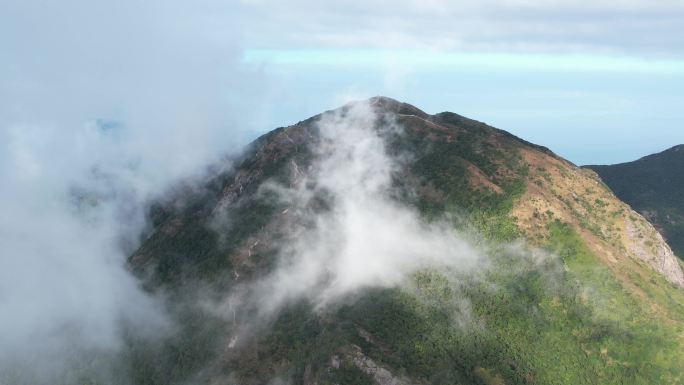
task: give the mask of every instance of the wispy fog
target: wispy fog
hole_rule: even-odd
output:
[[[405,284],[414,273],[425,268],[446,269],[463,272],[486,264],[486,258],[463,238],[448,221],[427,223],[414,209],[398,201],[391,182],[410,155],[390,156],[386,150],[384,138],[390,135],[402,135],[402,129],[390,116],[376,113],[373,102],[354,102],[342,109],[324,114],[316,124],[320,132],[320,140],[314,150],[314,159],[311,166],[293,164],[293,184],[287,186],[271,181],[264,183],[260,189],[276,195],[285,209],[281,214],[287,224],[285,239],[277,242],[278,262],[274,272],[250,285],[251,296],[246,300],[244,291],[236,292],[227,300],[228,304],[246,303],[257,308],[262,317],[268,318],[289,303],[308,299],[317,309],[338,303],[367,288],[394,287]]]

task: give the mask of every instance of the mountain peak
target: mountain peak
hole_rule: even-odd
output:
[[[413,115],[424,118],[430,115],[416,107],[410,104],[399,101],[389,97],[381,96],[377,96],[368,98],[366,102],[370,104],[376,111],[388,113],[394,113],[404,115]]]
[[[190,304],[178,311],[177,321],[195,324],[177,348],[151,353],[148,362],[154,362],[160,373],[174,372],[191,351],[202,357],[206,383],[225,383],[229,379],[245,384],[272,383],[274,378],[289,378],[292,383],[387,384],[467,383],[585,384],[588,378],[603,383],[641,383],[634,373],[656,379],[684,370],[680,357],[684,342],[679,337],[684,324],[678,304],[684,303],[684,275],[668,246],[644,218],[615,197],[593,172],[582,170],[545,149],[483,123],[451,113],[428,114],[409,104],[379,95],[262,135],[231,167],[200,188],[155,210],[153,229],[129,261],[152,291],[163,290],[175,296],[173,306],[193,293],[185,287],[215,287],[216,307],[190,297]],[[656,341],[659,354],[672,359],[652,361],[643,351],[644,341]],[[368,105],[380,119],[356,119],[353,108]],[[480,256],[482,273],[469,274]],[[139,383],[156,383],[144,377]]]

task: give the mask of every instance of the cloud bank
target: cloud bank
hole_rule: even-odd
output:
[[[114,353],[122,348],[122,324],[140,333],[154,335],[169,325],[159,301],[144,292],[125,268],[126,258],[136,246],[145,225],[146,204],[177,180],[195,178],[205,166],[246,141],[254,125],[247,112],[260,106],[263,94],[261,74],[241,68],[235,44],[213,41],[202,28],[208,11],[196,3],[119,1],[113,2],[68,1],[56,3],[30,0],[4,3],[0,15],[0,184],[0,364],[2,376],[30,376],[19,382],[48,383],[71,371],[63,365],[75,354],[86,352]]]

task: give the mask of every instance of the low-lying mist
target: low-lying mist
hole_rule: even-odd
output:
[[[205,12],[178,2],[154,2],[143,5],[129,0],[109,4],[71,0],[57,4],[32,1],[6,3],[0,15],[0,41],[3,47],[0,84],[0,272],[0,382],[35,383],[84,383],[74,376],[84,364],[82,358],[113,357],[125,350],[124,328],[148,339],[164,336],[174,327],[158,297],[141,289],[141,283],[129,273],[125,261],[139,245],[141,232],[150,225],[145,217],[149,202],[160,199],[180,180],[204,180],[206,164],[216,162],[223,154],[235,152],[252,134],[247,105],[257,109],[262,99],[260,75],[238,67],[239,50],[231,45],[218,44],[205,35],[199,22]],[[101,359],[96,371],[115,371],[101,382],[118,382],[126,375]]]

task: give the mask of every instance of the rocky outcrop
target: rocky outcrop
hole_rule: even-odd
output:
[[[679,287],[684,287],[684,275],[676,257],[663,238],[650,223],[628,205],[617,198],[593,171],[579,168],[562,159],[534,149],[523,149],[521,151],[530,171],[527,180],[526,192],[516,203],[512,213],[519,227],[532,242],[546,237],[546,224],[550,221],[557,220],[571,225],[582,237],[589,248],[595,253],[597,257],[613,269],[616,273],[630,269],[643,269],[626,263],[628,259],[645,263],[652,270],[660,274],[669,282]]]
[[[377,363],[372,359],[364,354],[361,348],[355,345],[349,345],[341,350],[344,359],[349,361],[360,370],[373,379],[374,382],[378,385],[410,385],[417,384],[417,382],[413,382],[408,379],[397,376],[385,367]],[[333,368],[336,364],[339,366],[339,357],[333,357],[332,362]]]
[[[661,235],[651,224],[647,222],[634,211],[630,210],[630,218],[626,219],[625,228],[627,236],[625,242],[628,252],[637,258],[647,263],[655,270],[661,274],[670,282],[680,287],[684,287],[684,275],[676,257]]]

